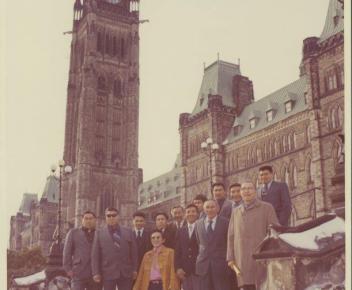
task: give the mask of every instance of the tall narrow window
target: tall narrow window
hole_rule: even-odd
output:
[[[250,128],[253,129],[256,125],[256,120],[257,119],[253,118],[249,120],[250,124]]]
[[[310,126],[307,126],[306,129],[306,139],[308,145],[311,141],[311,139]]]
[[[115,56],[117,55],[117,48],[116,44],[117,45],[116,41],[116,37],[114,36],[112,40],[112,55]]]
[[[270,110],[266,112],[267,120],[269,122],[273,120],[273,110]]]
[[[283,152],[287,152],[288,150],[288,139],[286,135],[284,135],[283,138]]]
[[[122,95],[122,88],[121,81],[120,79],[116,79],[114,82],[114,97],[121,97]]]
[[[111,53],[110,48],[110,37],[108,33],[106,33],[105,40],[105,52],[106,54],[110,54]]]
[[[287,168],[285,168],[284,171],[284,180],[288,185],[289,183],[289,173]]]
[[[295,188],[296,188],[298,183],[297,182],[297,169],[295,165],[293,165],[292,174],[292,187]]]

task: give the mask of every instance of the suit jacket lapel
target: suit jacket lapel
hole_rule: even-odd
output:
[[[208,243],[208,239],[207,232],[205,226],[205,222],[204,222],[205,220],[203,219],[198,221],[200,222],[200,233],[202,236],[201,238]]]
[[[275,189],[275,188],[277,184],[275,181],[272,181],[271,185],[268,191],[270,194],[274,193]]]
[[[104,235],[106,240],[109,240],[111,244],[115,247],[116,247],[114,243],[113,237],[112,236],[108,228],[108,226],[105,226],[102,230],[102,234]]]

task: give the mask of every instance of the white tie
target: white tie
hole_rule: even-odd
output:
[[[193,224],[190,224],[189,227],[189,238],[191,238],[193,231]]]

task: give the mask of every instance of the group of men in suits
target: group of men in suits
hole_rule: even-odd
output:
[[[291,204],[287,184],[273,181],[273,174],[271,166],[262,166],[259,171],[262,184],[260,188],[256,190],[255,185],[250,182],[232,184],[229,188],[228,193],[229,198],[226,197],[225,186],[221,183],[214,183],[212,187],[212,199],[208,200],[205,195],[199,194],[194,198],[192,204],[187,205],[185,209],[179,205],[173,207],[171,211],[172,220],[170,223],[168,214],[163,212],[158,213],[154,216],[155,228],[163,232],[165,246],[175,250],[175,271],[182,284],[182,290],[214,290],[257,289],[255,274],[260,272],[252,257],[255,246],[264,238],[269,223],[278,223],[287,227],[291,211]],[[106,224],[95,231],[96,218],[93,212],[88,211],[83,214],[82,226],[71,230],[65,239],[63,266],[72,280],[72,290],[79,290],[111,290],[131,290],[144,254],[151,249],[150,235],[146,227],[146,215],[141,212],[136,212],[133,216],[133,229],[119,225],[119,211],[114,208],[107,208],[105,212]],[[237,270],[237,275],[231,270]]]

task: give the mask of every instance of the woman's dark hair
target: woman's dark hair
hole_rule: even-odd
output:
[[[150,237],[151,237],[153,233],[160,233],[163,240],[164,238],[165,240],[164,234],[161,230],[155,229],[150,232]]]

